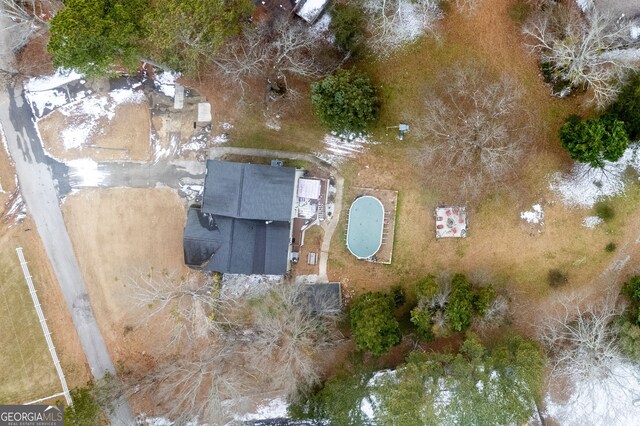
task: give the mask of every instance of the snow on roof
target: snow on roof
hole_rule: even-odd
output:
[[[298,180],[298,189],[297,193],[298,197],[303,198],[317,200],[319,199],[321,191],[321,181],[317,179],[302,178]]]
[[[314,22],[320,15],[328,2],[328,0],[304,0],[296,6],[296,14],[310,24]]]

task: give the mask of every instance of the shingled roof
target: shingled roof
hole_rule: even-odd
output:
[[[184,232],[184,253],[185,265],[223,273],[280,275],[286,273],[288,266],[287,258],[290,236],[290,222],[272,221],[238,219],[206,213],[197,208],[191,208],[188,212],[187,221]]]
[[[266,165],[228,162],[217,160],[208,160],[203,199],[202,212],[242,219],[289,222],[291,220],[295,180],[295,169],[288,167],[277,167]]]

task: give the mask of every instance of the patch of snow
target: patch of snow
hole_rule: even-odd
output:
[[[631,27],[631,36],[633,39],[637,39],[640,38],[640,26],[635,26],[635,25]]]
[[[27,210],[26,205],[23,200],[22,195],[17,186],[16,187],[16,191],[10,197],[5,204],[6,208],[3,216],[6,220],[7,219],[13,218],[13,224],[19,223],[26,218]]]
[[[314,37],[319,40],[323,40],[332,44],[335,40],[335,36],[329,29],[332,18],[331,12],[327,12],[323,14],[321,18],[316,21],[313,25],[309,27],[309,33]]]
[[[640,418],[640,369],[635,365],[628,363],[621,363],[613,368],[608,378],[595,378],[575,384],[575,389],[567,402],[555,402],[548,394],[545,399],[547,414],[563,425],[569,426],[588,425],[614,425],[625,426],[637,425]]]
[[[222,278],[221,286],[222,284],[221,294],[228,297],[237,297],[245,295],[252,296],[257,296],[263,294],[275,285],[282,283],[284,277],[280,275],[253,275],[231,274],[224,274]]]
[[[36,117],[43,117],[45,110],[53,110],[68,103],[66,92],[58,89],[53,89],[49,90],[36,92],[25,92],[25,95],[33,112]]]
[[[215,144],[222,144],[228,142],[229,139],[227,134],[226,133],[222,133],[224,134],[214,136],[211,141]]]
[[[181,183],[178,191],[180,195],[182,195],[186,198],[190,200],[194,200],[202,196],[204,189],[204,185],[192,184],[187,184]]]
[[[136,417],[136,425],[161,426],[172,426],[176,424],[176,423],[164,417],[148,417],[143,413]],[[188,421],[183,425],[188,426],[198,426],[198,421]]]
[[[107,176],[104,171],[99,170],[99,164],[91,159],[87,158],[81,158],[83,159],[69,160],[66,164],[69,168],[69,176],[72,187],[98,187],[104,180]]]
[[[592,8],[593,4],[593,0],[576,0],[576,2],[582,11],[585,12]]]
[[[82,75],[73,70],[66,70],[62,68],[58,68],[54,74],[49,76],[30,78],[24,85],[25,90],[30,92],[43,91],[47,91],[76,80],[82,79]]]
[[[195,136],[192,136],[189,142],[180,146],[180,152],[193,151],[199,151],[203,150],[207,148],[207,144],[208,134],[202,133]]]
[[[525,220],[529,223],[536,224],[543,224],[544,214],[543,210],[540,204],[536,204],[532,206],[532,211],[525,211],[520,213],[520,217]]]
[[[79,80],[82,76],[74,71],[66,70],[59,68],[54,74],[49,76],[32,78],[24,84],[25,95],[35,116],[41,118],[46,110],[51,111],[70,102],[69,93],[59,87],[75,80]],[[86,96],[85,92],[81,91],[73,96],[78,99]]]
[[[626,189],[622,178],[625,170],[630,167],[640,172],[640,153],[636,147],[627,149],[622,157],[617,162],[606,162],[603,169],[595,169],[581,163],[576,163],[569,174],[556,173],[550,177],[550,188],[559,194],[566,206],[591,207],[600,199],[623,194]]]
[[[171,156],[176,153],[180,140],[179,136],[175,134],[171,134],[169,143],[169,147],[163,147],[158,139],[156,134],[151,133],[151,141],[153,152],[153,158],[154,164],[158,162],[163,159],[169,158]]]
[[[582,226],[592,229],[603,222],[603,221],[600,217],[596,216],[588,216],[583,219]]]
[[[154,81],[156,88],[167,96],[171,98],[175,97],[175,88],[176,80],[182,75],[179,73],[175,73],[168,71],[164,71],[154,76]]]
[[[75,149],[80,148],[90,141],[91,137],[99,130],[100,121],[103,117],[110,121],[115,117],[116,106],[128,103],[133,104],[138,104],[144,102],[146,98],[145,94],[140,91],[134,91],[130,89],[122,89],[111,92],[106,96],[95,96],[84,98],[69,104],[62,106],[59,110],[62,114],[69,117],[73,117],[75,124],[64,129],[61,133],[65,149]]]
[[[228,122],[223,122],[219,125],[221,126],[223,130],[230,130],[234,128],[234,125]]]
[[[365,150],[367,145],[378,144],[378,142],[372,140],[367,136],[345,135],[339,135],[333,132],[330,134],[326,134],[323,139],[326,152],[322,153],[314,153],[317,157],[333,165],[337,165],[346,160],[354,157]]]
[[[246,421],[266,419],[286,418],[287,414],[288,404],[284,398],[276,398],[264,405],[258,406],[255,413],[250,414],[246,414],[242,416],[234,416],[235,421]]]

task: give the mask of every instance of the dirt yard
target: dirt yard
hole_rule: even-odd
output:
[[[177,277],[188,271],[183,262],[182,236],[186,213],[185,207],[175,191],[166,189],[111,189],[82,191],[68,197],[63,204],[63,212],[96,317],[114,362],[120,368],[130,368],[142,359],[166,350],[161,332],[157,329],[153,333],[141,326],[146,315],[133,302],[129,289],[131,279],[153,271],[175,273]]]
[[[95,119],[81,113],[76,113],[72,116],[64,114],[59,110],[53,112],[39,121],[38,125],[45,149],[54,157],[61,160],[70,160],[89,157],[97,161],[125,160],[138,161],[145,161],[151,159],[150,134],[150,111],[146,104],[129,104],[117,105],[113,119],[109,120],[105,117],[99,118],[95,129],[89,136],[86,144],[70,148],[65,143],[66,132],[73,127],[82,126],[83,121]]]

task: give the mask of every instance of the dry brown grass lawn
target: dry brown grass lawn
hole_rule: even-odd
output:
[[[68,197],[63,206],[63,212],[96,317],[114,362],[126,368],[143,357],[164,349],[163,333],[156,329],[157,335],[139,327],[146,313],[134,307],[128,281],[137,275],[155,271],[181,274],[187,270],[183,262],[182,237],[186,211],[182,201],[172,189],[112,189],[82,191]]]
[[[505,285],[519,301],[541,300],[552,294],[546,279],[549,269],[559,268],[569,275],[568,289],[591,284],[615,257],[603,250],[614,232],[619,240],[630,239],[628,234],[639,215],[632,209],[624,209],[624,205],[637,205],[635,195],[616,202],[621,212],[615,224],[591,230],[581,226],[582,218],[592,213],[588,209],[566,209],[548,189],[548,173],[568,169],[571,162],[558,143],[557,130],[570,112],[582,112],[579,99],[557,99],[551,97],[549,88],[541,82],[535,58],[528,54],[519,31],[507,13],[513,0],[484,0],[475,16],[465,16],[452,12],[444,19],[442,43],[424,39],[386,62],[364,64],[380,86],[383,99],[381,126],[374,131],[374,138],[383,142],[343,168],[348,185],[395,189],[399,191],[398,214],[393,264],[387,267],[358,261],[346,251],[343,237],[346,218],[342,216],[340,228],[334,237],[328,272],[332,280],[340,280],[357,292],[386,289],[397,283],[407,283],[424,274],[444,271],[488,274],[499,285]],[[437,169],[427,170],[412,162],[410,152],[412,147],[425,141],[416,140],[410,132],[404,143],[385,136],[383,126],[405,121],[411,123],[418,119],[420,109],[425,108],[422,95],[430,91],[438,91],[448,82],[438,77],[441,71],[462,62],[475,61],[495,73],[504,72],[516,79],[523,88],[530,127],[531,142],[534,148],[506,190],[493,191],[476,205],[471,205],[469,238],[461,240],[434,240],[433,208],[440,202],[452,202],[445,192],[437,192],[422,182],[420,175],[440,173]],[[542,203],[546,215],[541,233],[531,235],[531,230],[520,218],[520,211],[530,210],[533,203]],[[346,202],[343,212],[350,207]]]
[[[114,119],[110,121],[103,117],[99,120],[98,127],[88,143],[78,148],[66,149],[63,140],[63,131],[68,128],[82,123],[83,116],[67,116],[58,111],[53,112],[38,122],[39,128],[45,149],[56,158],[63,160],[70,160],[89,157],[97,161],[124,160],[139,161],[149,160],[151,156],[149,135],[150,129],[150,111],[146,104],[121,104],[116,107]]]

